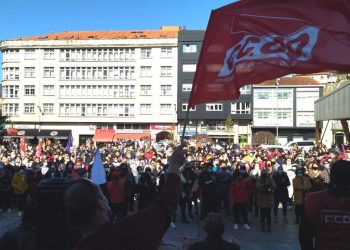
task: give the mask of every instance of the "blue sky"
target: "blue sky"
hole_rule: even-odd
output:
[[[127,30],[158,29],[162,26],[169,25],[184,26],[188,29],[205,29],[208,22],[211,10],[218,8],[231,3],[236,0],[132,0],[128,1],[112,0],[7,0],[1,0],[0,29],[0,41],[14,38],[51,33],[53,32],[74,31],[109,30]],[[0,52],[0,62],[2,62],[2,55]],[[2,79],[2,72],[0,69],[0,79]]]
[[[132,0],[128,1],[108,0],[61,0],[57,1],[51,0],[1,0],[1,6],[0,23],[3,25],[0,29],[0,40],[35,35],[44,34],[52,32],[92,30],[122,30],[145,29],[159,29],[160,26],[169,25],[173,25],[186,26],[187,29],[205,29],[208,21],[211,10],[221,7],[234,1],[232,0],[142,0]]]

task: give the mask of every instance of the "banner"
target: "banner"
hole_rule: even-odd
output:
[[[213,11],[210,17],[196,71],[189,103],[190,108],[201,103],[216,102],[220,100],[231,100],[239,98],[240,94],[239,90],[243,85],[256,84],[293,73],[302,74],[333,70],[350,73],[350,1],[346,0],[329,1],[311,0],[287,0],[283,1],[267,0],[245,0],[228,5]]]

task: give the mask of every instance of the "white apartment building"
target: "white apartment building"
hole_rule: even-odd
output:
[[[315,139],[315,127],[316,125],[314,115],[314,103],[322,94],[322,85],[314,79],[306,77],[293,76],[295,77],[284,77],[279,80],[279,86],[275,86],[275,81],[268,81],[253,86],[253,125],[252,130],[254,134],[261,131],[266,131],[271,133],[278,138],[278,143],[283,145],[290,141],[310,139]]]
[[[1,48],[3,55],[3,77],[2,82],[3,102],[2,109],[3,115],[10,116],[11,126],[16,129],[34,129],[39,130],[39,137],[56,135],[63,131],[71,131],[75,144],[85,139],[94,136],[97,129],[107,129],[116,133],[115,138],[137,138],[141,135],[154,137],[161,131],[175,129],[176,122],[178,37],[179,28],[175,26],[164,26],[159,30],[122,31],[65,32],[10,40],[1,42]]]

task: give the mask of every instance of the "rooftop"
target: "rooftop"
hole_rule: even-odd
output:
[[[100,39],[104,40],[109,39],[143,39],[166,38],[178,38],[179,26],[163,26],[158,30],[145,30],[123,31],[67,31],[56,33],[51,33],[42,35],[26,37],[22,37],[14,39],[8,39],[14,41],[21,41],[38,40],[42,41],[49,40],[79,40]]]
[[[294,85],[292,86],[299,85],[308,86],[321,85],[319,82],[310,77],[292,76],[294,77],[283,77],[279,79],[279,86],[283,86]],[[257,86],[274,86],[276,85],[276,81],[274,80],[268,80],[256,85]]]

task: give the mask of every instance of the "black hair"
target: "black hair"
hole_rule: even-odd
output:
[[[83,226],[89,224],[91,220],[95,216],[98,205],[98,200],[97,202],[98,197],[99,187],[94,184],[90,181],[85,179],[80,179],[74,184],[66,190],[64,198],[65,202],[65,207],[67,211],[71,217],[78,225]]]
[[[346,186],[350,187],[350,181],[349,183],[350,175],[350,161],[342,160],[337,160],[332,166],[330,172],[331,183],[338,187],[346,187]]]

